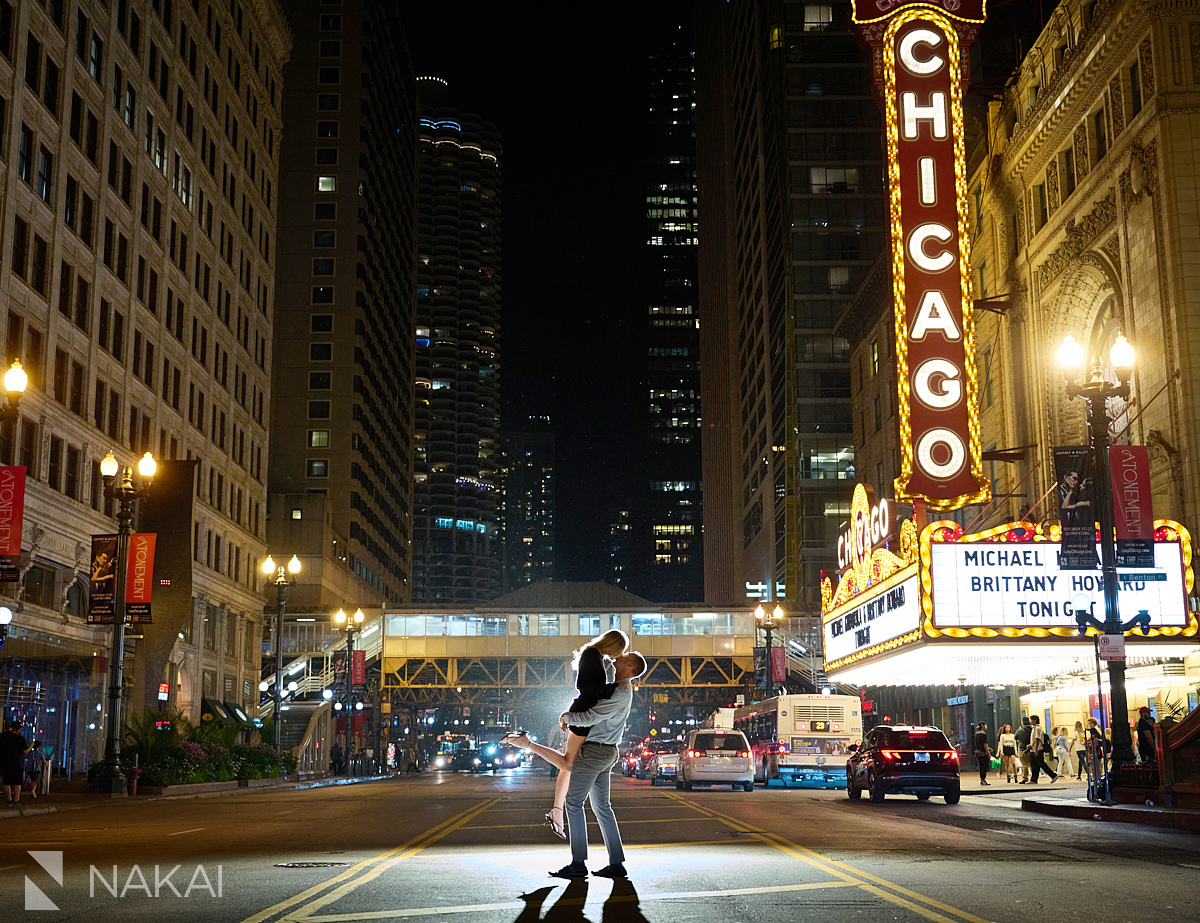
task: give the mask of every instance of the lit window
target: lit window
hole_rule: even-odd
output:
[[[328,477],[328,464],[327,460],[321,459],[311,459],[307,461],[307,477]]]
[[[317,192],[336,192],[337,188],[337,176],[321,175],[317,177]]]
[[[302,520],[302,510],[299,508],[293,508],[291,511],[291,518],[294,520]]]
[[[309,448],[321,448],[328,447],[330,432],[329,430],[310,430],[308,433],[308,444]]]

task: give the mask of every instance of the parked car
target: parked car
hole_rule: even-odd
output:
[[[852,800],[857,800],[865,790],[873,802],[882,802],[887,794],[912,794],[925,801],[932,795],[941,795],[949,805],[959,803],[961,790],[958,754],[940,729],[933,727],[899,726],[879,726],[870,731],[862,743],[851,747],[853,752],[847,763],[847,795]]]
[[[674,747],[669,750],[660,750],[651,757],[646,769],[646,776],[653,787],[662,784],[673,783],[677,777],[677,768],[679,756],[678,748]]]
[[[691,791],[694,785],[707,785],[726,784],[749,791],[754,791],[754,766],[749,744],[744,734],[738,730],[700,729],[691,732],[686,746],[679,756],[677,765],[676,788]]]

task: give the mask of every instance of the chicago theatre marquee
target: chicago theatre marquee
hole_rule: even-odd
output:
[[[854,492],[850,529],[839,544],[844,566],[836,587],[828,577],[822,581],[825,670],[830,679],[858,685],[953,685],[966,676],[968,685],[1014,685],[1094,669],[1093,628],[1081,636],[1074,611],[1082,593],[1088,597],[1093,615],[1104,613],[1100,572],[1058,570],[1059,527],[1016,521],[969,535],[956,522],[933,522],[918,531],[910,520],[895,528],[891,503],[872,504],[862,484]],[[1172,520],[1155,521],[1154,565],[1122,576],[1117,600],[1123,617],[1147,611],[1150,624],[1144,635],[1132,631],[1125,640],[1129,665],[1181,658],[1196,649],[1199,625],[1188,604],[1194,581],[1191,539],[1186,529]]]

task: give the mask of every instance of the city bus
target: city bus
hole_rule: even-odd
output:
[[[734,728],[745,732],[755,758],[755,779],[769,785],[775,779],[785,786],[839,788],[846,785],[845,764],[851,745],[862,740],[863,730],[860,700],[856,696],[809,694],[780,696],[738,707],[734,715]]]

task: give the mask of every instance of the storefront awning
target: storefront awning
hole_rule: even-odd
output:
[[[241,707],[235,703],[226,701],[223,704],[226,710],[230,714],[234,724],[243,728],[252,728],[256,726]]]
[[[239,722],[229,711],[224,702],[205,697],[202,701],[201,719],[204,724],[214,724],[220,727],[238,726]]]

